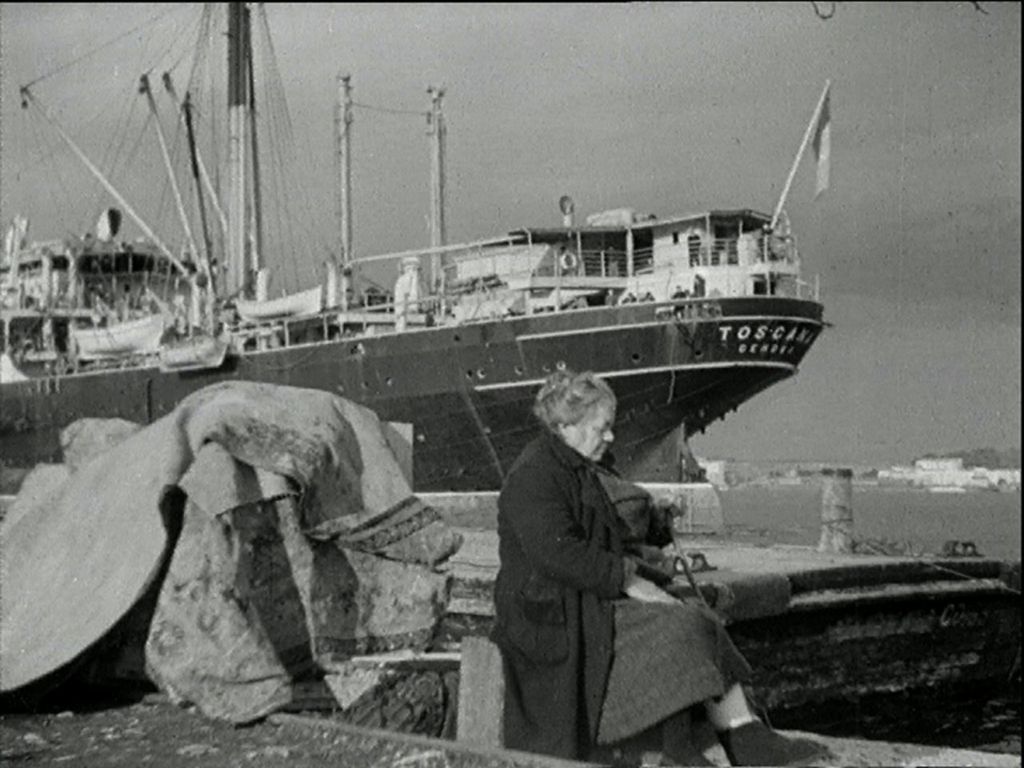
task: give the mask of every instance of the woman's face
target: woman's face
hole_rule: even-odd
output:
[[[612,428],[615,416],[615,407],[604,404],[599,404],[592,408],[582,420],[575,424],[558,426],[559,434],[566,444],[585,457],[593,461],[598,461],[603,455],[614,439]]]

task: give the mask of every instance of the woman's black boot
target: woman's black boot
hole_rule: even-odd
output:
[[[730,762],[734,766],[808,766],[822,763],[828,756],[828,750],[822,745],[806,739],[789,738],[777,733],[759,719],[718,734]]]

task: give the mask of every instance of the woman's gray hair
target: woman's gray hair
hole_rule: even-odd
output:
[[[616,397],[608,384],[591,371],[578,373],[565,369],[554,373],[547,378],[536,396],[533,411],[538,418],[549,430],[554,431],[560,425],[570,425],[578,423],[588,415],[592,409],[602,404],[614,408],[616,404]]]

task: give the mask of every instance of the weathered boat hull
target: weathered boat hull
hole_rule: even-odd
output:
[[[758,703],[772,711],[798,710],[875,695],[908,694],[936,689],[1008,686],[1019,658],[1021,642],[1021,611],[1013,585],[1020,582],[1020,563],[960,562],[944,565],[966,575],[969,581],[940,580],[901,585],[899,575],[892,574],[893,583],[866,584],[795,595],[787,614],[739,622],[730,627],[733,638],[748,658],[756,659]],[[926,566],[920,567],[918,578],[925,577]],[[790,578],[797,588],[800,578]]]
[[[701,430],[760,391],[793,374],[823,326],[820,303],[772,296],[633,304],[351,338],[231,356],[217,369],[163,372],[157,367],[105,371],[7,384],[0,387],[0,461],[12,467],[59,459],[59,430],[79,417],[119,417],[147,424],[169,412],[186,394],[219,381],[241,379],[328,390],[370,407],[383,419],[414,424],[414,488],[419,491],[492,489],[499,486],[505,470],[537,429],[529,411],[539,381],[560,367],[595,371],[607,377],[618,397],[616,456],[623,473],[639,480],[677,480],[680,469],[675,444],[681,432],[686,436]]]
[[[816,556],[812,550],[737,547],[731,554],[729,544],[719,543],[703,550],[721,569],[697,576],[704,598],[729,621],[729,634],[755,670],[750,689],[758,707],[771,713],[772,721],[807,726],[816,718],[862,701],[879,701],[986,690],[990,697],[1019,684],[1021,638],[1020,563],[977,558],[947,559],[874,558],[867,556]],[[442,650],[459,648],[464,637],[487,635],[493,622],[492,590],[496,559],[477,547],[471,551],[473,566],[457,572],[452,605],[439,633],[437,647]],[[759,560],[761,564],[741,573],[728,566]]]

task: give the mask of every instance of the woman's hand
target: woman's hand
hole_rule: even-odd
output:
[[[675,598],[657,586],[653,583],[634,574],[627,577],[624,587],[624,591],[627,596],[646,602],[659,603],[674,603],[678,602]]]

